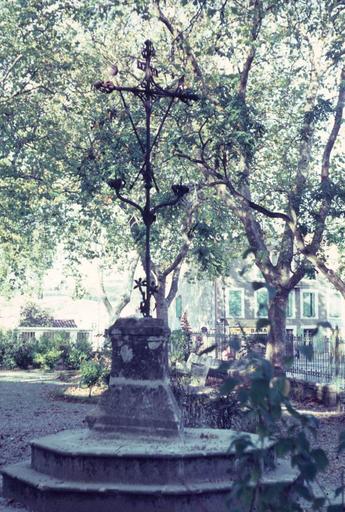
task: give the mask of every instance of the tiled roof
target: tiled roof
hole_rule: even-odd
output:
[[[69,320],[53,319],[51,327],[61,328],[77,328],[77,325],[74,320]]]

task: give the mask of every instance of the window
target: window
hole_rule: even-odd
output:
[[[176,314],[176,318],[180,319],[182,316],[182,297],[180,294],[178,297],[177,295],[175,302]]]
[[[36,339],[35,336],[35,332],[25,331],[24,331],[20,333],[20,337],[24,342],[28,341],[32,341]]]
[[[244,290],[240,289],[231,289],[228,293],[228,313],[229,317],[234,318],[244,318]]]
[[[81,331],[77,332],[77,341],[80,342],[85,342],[89,341],[89,333],[84,331]],[[69,332],[68,334],[70,334]]]
[[[331,318],[336,319],[340,319],[342,315],[343,309],[343,302],[342,297],[340,293],[334,290],[333,290],[329,293],[328,304],[328,316]]]
[[[263,288],[256,291],[256,317],[261,318],[267,318],[268,316],[268,293],[266,288]]]
[[[316,318],[317,316],[317,295],[315,291],[302,291],[302,318]]]
[[[287,318],[294,318],[295,316],[295,298],[294,291],[291,291],[288,296],[287,313]]]
[[[314,337],[315,336],[317,331],[316,327],[309,327],[311,328],[307,328],[303,329],[303,337],[306,338],[310,339]]]

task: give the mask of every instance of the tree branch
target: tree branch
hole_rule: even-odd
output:
[[[185,53],[192,66],[194,73],[198,79],[202,82],[204,89],[205,87],[205,83],[202,70],[197,60],[188,40],[183,31],[176,31],[172,23],[163,12],[160,4],[160,0],[155,0],[154,2],[157,8],[158,14],[158,18],[166,27],[172,36],[173,35],[175,39],[181,41],[181,48]]]
[[[261,10],[262,6],[261,4],[261,0],[252,0],[250,3],[254,10],[251,31],[252,44],[250,48],[242,70],[240,74],[239,93],[242,98],[245,99],[246,94],[249,75],[256,52],[256,45],[254,44],[258,37],[260,31],[262,19],[262,15]]]
[[[112,305],[109,299],[105,288],[104,277],[104,272],[100,265],[98,267],[98,271],[100,288],[102,293],[101,298],[110,319],[112,317],[113,309]]]
[[[182,263],[181,263],[174,269],[172,277],[171,285],[169,291],[169,292],[166,298],[167,306],[169,308],[171,304],[175,297],[178,290],[178,286]]]
[[[313,254],[316,254],[321,244],[325,228],[326,219],[327,219],[333,199],[333,195],[331,192],[331,183],[329,174],[331,154],[340,131],[342,121],[345,102],[345,67],[341,70],[339,90],[337,104],[335,110],[335,115],[333,125],[324,150],[321,169],[321,183],[322,201],[317,216],[317,225],[311,242],[308,247],[308,251]]]
[[[192,205],[188,213],[184,227],[183,232],[185,239],[185,241],[181,247],[177,255],[171,264],[164,270],[160,274],[164,279],[172,272],[180,265],[181,265],[187,254],[189,250],[192,240],[192,227],[194,216],[195,211],[200,205],[200,200],[199,197],[194,205]]]
[[[191,239],[189,242],[185,242],[182,246],[178,254],[171,264],[160,274],[164,277],[167,277],[169,274],[175,270],[177,266],[181,264],[188,252],[191,243]]]
[[[340,82],[338,98],[333,125],[332,129],[329,135],[323,154],[321,176],[321,180],[327,179],[329,175],[330,161],[330,157],[339,133],[342,121],[345,99],[345,65],[342,69],[340,77]]]
[[[19,54],[14,60],[12,64],[9,67],[5,73],[2,79],[1,80],[1,84],[3,85],[10,74],[11,72],[19,61],[23,58],[23,54]]]

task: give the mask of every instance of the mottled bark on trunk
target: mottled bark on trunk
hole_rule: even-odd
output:
[[[167,272],[166,271],[162,273],[158,274],[158,291],[155,295],[156,305],[156,312],[157,318],[163,319],[167,327],[169,325],[168,318],[168,314],[169,308],[177,293],[180,274],[181,268],[181,262],[177,261],[176,265]],[[168,277],[172,272],[171,281],[167,289],[167,283]],[[168,288],[169,292],[167,293]]]
[[[134,278],[135,272],[138,262],[139,257],[136,256],[128,260],[128,271],[126,281],[123,287],[122,293],[120,293],[117,300],[113,305],[110,300],[107,293],[104,278],[104,273],[101,267],[98,268],[99,281],[101,293],[101,298],[104,305],[107,311],[109,319],[109,324],[113,324],[117,320],[120,315],[122,311],[130,301],[132,295]]]
[[[274,367],[284,368],[284,361],[286,345],[286,322],[288,298],[288,295],[285,291],[284,293],[278,292],[271,299],[269,305],[268,317],[270,324],[270,328],[267,341],[266,352],[266,358],[270,360]]]
[[[166,297],[166,277],[162,277],[159,281],[159,287],[157,293],[155,294],[156,302],[156,312],[157,318],[159,318],[163,320],[166,326],[167,325],[168,327],[168,305]]]

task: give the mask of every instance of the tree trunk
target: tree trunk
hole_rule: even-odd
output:
[[[284,361],[286,346],[286,322],[288,298],[288,292],[284,290],[284,292],[278,291],[270,297],[268,315],[268,319],[270,323],[266,349],[266,358],[271,361],[274,367],[282,369],[284,368]]]
[[[166,271],[158,274],[158,291],[155,295],[156,303],[156,310],[157,318],[163,319],[166,325],[169,326],[168,317],[168,311],[170,306],[172,302],[176,296],[178,290],[178,286],[182,262],[178,262],[173,270],[168,273]],[[167,293],[167,280],[172,271],[170,286],[168,294]]]
[[[345,301],[345,280],[339,275],[339,271],[336,272],[328,266],[326,264],[323,259],[317,256],[313,255],[307,255],[308,260],[321,272],[342,296]]]
[[[134,277],[139,258],[136,254],[135,256],[130,257],[128,261],[127,271],[127,278],[125,283],[121,295],[120,292],[118,298],[114,304],[111,303],[107,294],[106,288],[104,280],[104,274],[103,270],[99,265],[98,269],[99,283],[100,284],[101,296],[102,301],[107,311],[109,319],[109,324],[113,324],[117,319],[122,311],[130,301],[132,296],[133,286]]]
[[[157,293],[155,294],[156,304],[156,312],[157,318],[162,319],[167,327],[168,325],[168,302],[166,298],[166,276],[161,276],[159,279],[159,285]]]

